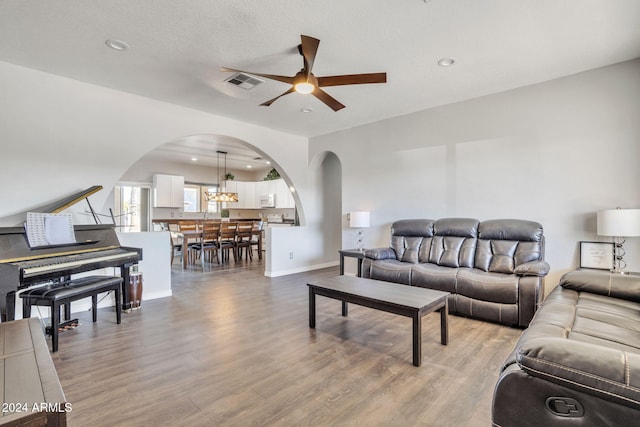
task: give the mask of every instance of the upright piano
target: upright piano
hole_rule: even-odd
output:
[[[16,292],[38,284],[66,279],[73,274],[111,267],[119,268],[119,274],[123,278],[122,305],[123,309],[131,309],[131,304],[127,290],[130,267],[142,260],[142,249],[121,246],[117,237],[114,224],[89,224],[87,225],[73,225],[77,243],[34,248],[30,248],[24,227],[0,227],[0,311],[3,320],[15,320]],[[41,212],[58,213],[101,189],[101,186],[95,186],[65,198],[59,202],[39,210]]]

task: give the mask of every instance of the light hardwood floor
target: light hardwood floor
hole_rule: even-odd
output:
[[[237,263],[236,268],[182,271],[176,262],[172,275],[174,297],[142,302],[142,310],[123,315],[122,325],[116,325],[112,309],[100,309],[97,323],[92,325],[90,312],[79,314],[81,326],[60,335],[60,351],[52,356],[65,393],[74,408],[68,415],[69,426],[423,426],[469,426],[490,425],[491,399],[499,368],[522,331],[516,329],[450,315],[449,345],[441,346],[439,313],[430,314],[423,319],[423,359],[421,368],[412,366],[411,339],[411,319],[352,305],[347,318],[340,316],[340,302],[317,296],[317,329],[308,328],[308,280],[338,274],[338,267],[271,279],[263,276],[264,265],[257,261]]]

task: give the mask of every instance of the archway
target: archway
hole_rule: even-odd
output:
[[[224,159],[224,168],[227,173],[227,159],[231,165],[235,162],[235,175],[241,174],[237,181],[262,181],[270,169],[275,169],[283,180],[295,203],[295,215],[296,223],[304,223],[305,215],[300,199],[295,186],[286,169],[282,166],[267,152],[255,145],[238,138],[217,134],[194,134],[181,137],[159,145],[142,156],[120,177],[119,182],[150,183],[154,174],[159,173],[173,175],[189,176],[191,182],[205,184],[219,184],[225,179],[221,172],[223,164],[218,163],[217,151],[228,153]],[[232,165],[228,170],[234,170]],[[244,169],[251,167],[258,169]]]
[[[316,185],[318,190],[320,219],[320,227],[322,231],[323,241],[322,245],[324,254],[336,254],[342,246],[342,164],[337,155],[328,151],[320,153],[312,159],[311,166],[317,175]]]

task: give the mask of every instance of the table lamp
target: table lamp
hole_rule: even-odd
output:
[[[612,236],[615,248],[614,255],[614,268],[612,272],[621,274],[625,274],[626,264],[623,259],[625,252],[623,246],[626,237],[640,236],[640,209],[626,209],[616,208],[597,212],[597,234],[601,236]]]
[[[362,229],[370,226],[370,213],[367,211],[354,211],[349,214],[349,226],[352,228],[358,228],[357,239],[357,248],[360,252],[364,250],[363,245],[363,237],[364,237]]]

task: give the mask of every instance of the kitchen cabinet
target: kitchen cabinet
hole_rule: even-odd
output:
[[[184,176],[165,175],[157,174],[153,176],[153,207],[176,208],[184,208]]]
[[[275,200],[276,208],[295,208],[295,202],[293,198],[292,194],[289,188],[283,179],[279,179],[277,180],[272,180],[275,184]]]
[[[238,194],[238,202],[229,203],[225,203],[223,207],[234,209],[254,209],[258,207],[256,203],[256,191],[254,182],[234,181],[225,181],[225,185],[224,187],[226,192],[233,192]]]
[[[238,181],[237,183],[238,197],[239,201],[235,204],[237,208],[248,209],[254,209],[258,207],[256,204],[256,183],[252,182],[246,182]]]
[[[226,204],[225,208],[238,209],[258,209],[262,208],[260,201],[262,196],[270,195],[274,195],[275,199],[275,208],[295,208],[295,202],[289,188],[283,179],[253,182],[235,181],[225,181],[225,191],[230,192],[236,192],[238,195],[238,202]]]

